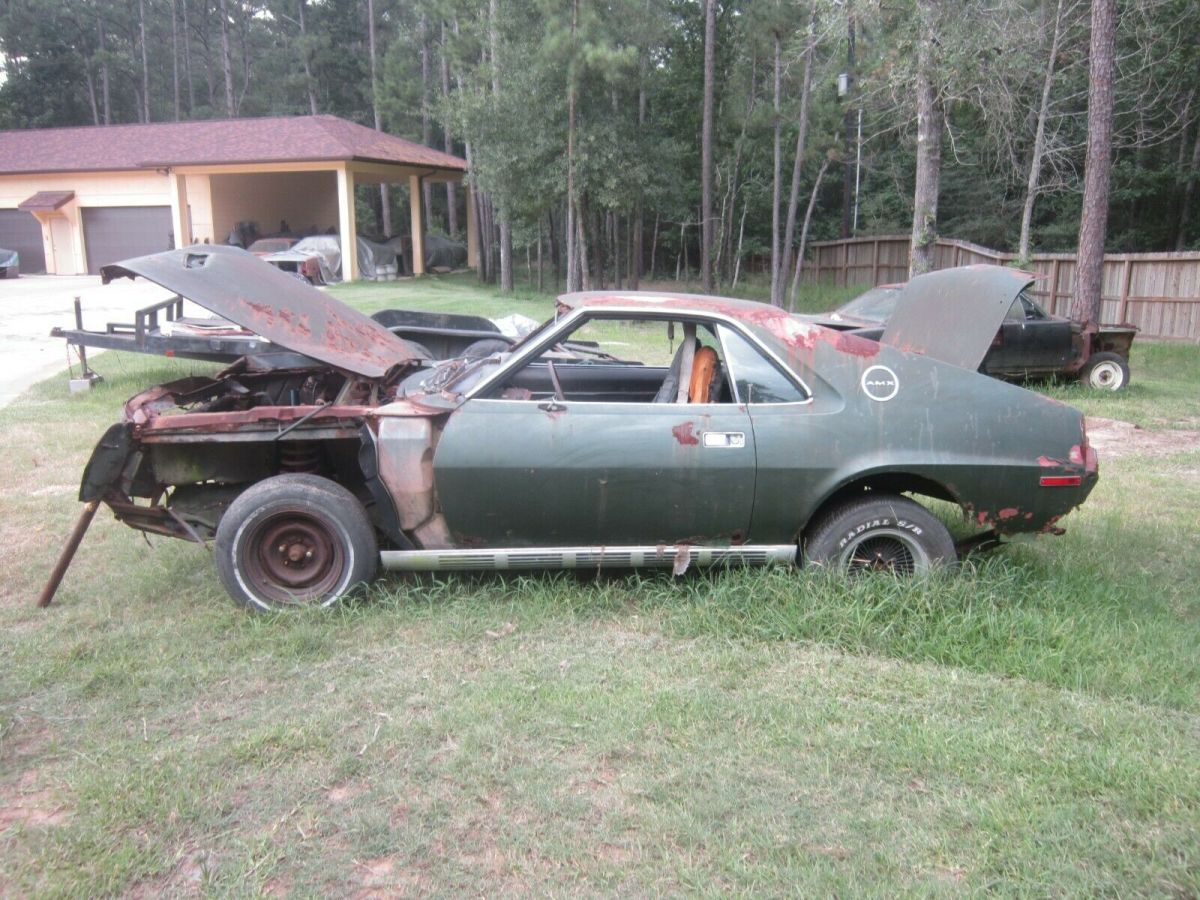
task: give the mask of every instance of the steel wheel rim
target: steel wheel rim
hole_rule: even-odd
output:
[[[852,539],[842,551],[838,561],[841,568],[849,572],[888,572],[900,575],[909,575],[928,571],[932,566],[932,560],[926,549],[907,530],[889,529],[873,529]]]
[[[254,591],[271,602],[289,605],[296,605],[325,597],[337,586],[346,566],[346,552],[328,524],[319,517],[303,511],[289,510],[264,517],[247,536],[244,571]]]
[[[1119,365],[1111,360],[1100,363],[1093,368],[1089,374],[1089,383],[1092,388],[1115,390],[1119,388],[1123,381],[1123,374]]]

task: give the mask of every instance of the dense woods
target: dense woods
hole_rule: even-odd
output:
[[[1098,94],[1092,3],[1069,0],[472,0],[3,0],[0,24],[5,79],[0,86],[0,128],[18,128],[288,114],[333,113],[468,158],[476,181],[484,277],[509,285],[526,272],[554,272],[570,287],[636,286],[648,274],[699,278],[705,288],[735,285],[751,267],[769,276],[773,302],[786,305],[802,272],[804,242],[842,236],[913,232],[914,268],[939,234],[1024,253],[1077,248],[1090,154],[1107,155],[1112,170],[1106,201],[1088,212],[1108,250],[1140,251],[1200,248],[1197,180],[1200,157],[1200,6],[1199,0],[1103,0],[1110,22],[1107,92],[1110,137],[1088,147],[1088,96]],[[461,237],[466,193],[442,186],[429,190],[430,230]],[[359,227],[390,234],[404,193],[361,189]]]

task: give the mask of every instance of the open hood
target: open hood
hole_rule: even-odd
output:
[[[291,350],[350,373],[369,378],[380,378],[397,364],[425,358],[425,354],[378,323],[314,287],[236,247],[204,244],[139,257],[102,267],[101,276],[105,285],[116,278],[141,276],[257,334],[284,349]]]
[[[978,265],[937,271],[917,276],[904,287],[880,340],[903,351],[918,353],[971,370],[978,369],[989,349],[1008,311],[1018,295],[1035,280],[1029,273],[1000,266]]]

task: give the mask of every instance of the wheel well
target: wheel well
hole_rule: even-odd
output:
[[[830,511],[843,504],[871,492],[883,494],[917,494],[935,499],[958,503],[957,497],[945,486],[927,477],[904,472],[886,472],[860,477],[841,486],[823,500],[811,515],[801,531],[802,540],[815,524],[820,522]]]

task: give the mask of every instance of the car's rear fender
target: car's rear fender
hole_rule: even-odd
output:
[[[1114,326],[1102,326],[1092,335],[1092,352],[1113,352],[1128,360],[1132,343],[1137,332],[1137,328]]]

